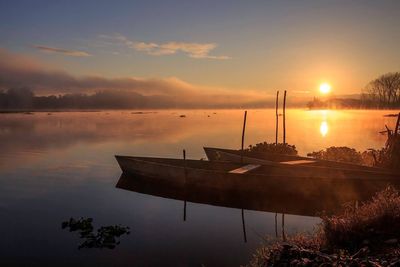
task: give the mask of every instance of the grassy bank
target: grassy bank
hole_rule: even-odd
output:
[[[345,207],[342,213],[332,216],[324,216],[321,223],[315,233],[310,235],[302,234],[290,237],[285,242],[279,241],[274,241],[258,249],[249,265],[253,267],[258,266],[360,266],[400,266],[400,195],[398,190],[389,187],[383,191],[378,193],[369,201],[356,208],[352,206]]]

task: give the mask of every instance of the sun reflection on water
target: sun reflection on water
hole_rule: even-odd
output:
[[[327,134],[329,130],[329,127],[327,121],[322,121],[320,127],[320,132],[323,137],[325,137]]]

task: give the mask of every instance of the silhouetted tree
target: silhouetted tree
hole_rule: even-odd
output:
[[[400,107],[400,72],[394,72],[385,74],[371,81],[366,87],[362,95],[362,100],[365,106],[385,107]]]

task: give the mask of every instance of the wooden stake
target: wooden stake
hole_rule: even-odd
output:
[[[244,120],[242,132],[241,148],[241,163],[243,163],[243,159],[244,145],[245,132],[246,124],[247,115],[247,111],[245,111],[244,116]]]
[[[243,209],[241,210],[242,216],[242,225],[244,237],[244,242],[247,243],[247,238],[245,224],[244,214],[244,210]]]
[[[283,108],[283,144],[286,144],[286,122],[285,118],[286,104],[286,93],[287,93],[285,89],[284,93]]]
[[[285,226],[285,215],[286,214],[282,213],[282,235],[283,241],[286,241]]]
[[[183,149],[183,155],[184,165],[184,169],[185,181],[186,183],[187,177],[187,168],[186,155],[186,151],[187,150]]]
[[[186,184],[187,178],[187,172],[186,165],[187,167],[186,158],[186,153],[185,149],[183,149],[183,153],[184,165],[185,184]],[[183,221],[186,221],[186,200],[184,200],[184,206],[183,217]],[[186,186],[185,188],[185,194],[186,192]]]
[[[183,217],[183,221],[186,221],[186,207],[187,203],[185,199],[184,204],[184,210]]]
[[[279,120],[278,115],[279,117],[278,111],[279,101],[278,103],[279,99],[279,91],[277,91],[276,96],[276,134],[275,143],[277,146],[278,142],[278,118]]]

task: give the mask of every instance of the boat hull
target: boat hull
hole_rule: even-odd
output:
[[[289,197],[292,194],[296,194],[300,191],[306,196],[315,196],[328,195],[333,192],[339,192],[343,195],[364,195],[382,189],[391,184],[397,184],[397,179],[381,177],[374,175],[366,177],[361,177],[358,175],[349,176],[339,172],[328,175],[324,175],[324,173],[302,173],[293,168],[283,169],[272,167],[261,166],[259,170],[241,174],[228,172],[242,165],[229,162],[217,162],[154,158],[135,157],[115,156],[123,172],[134,176],[137,175],[143,176],[163,182],[178,185],[189,185],[193,187],[206,188],[213,190],[218,190],[275,194],[284,194]]]

